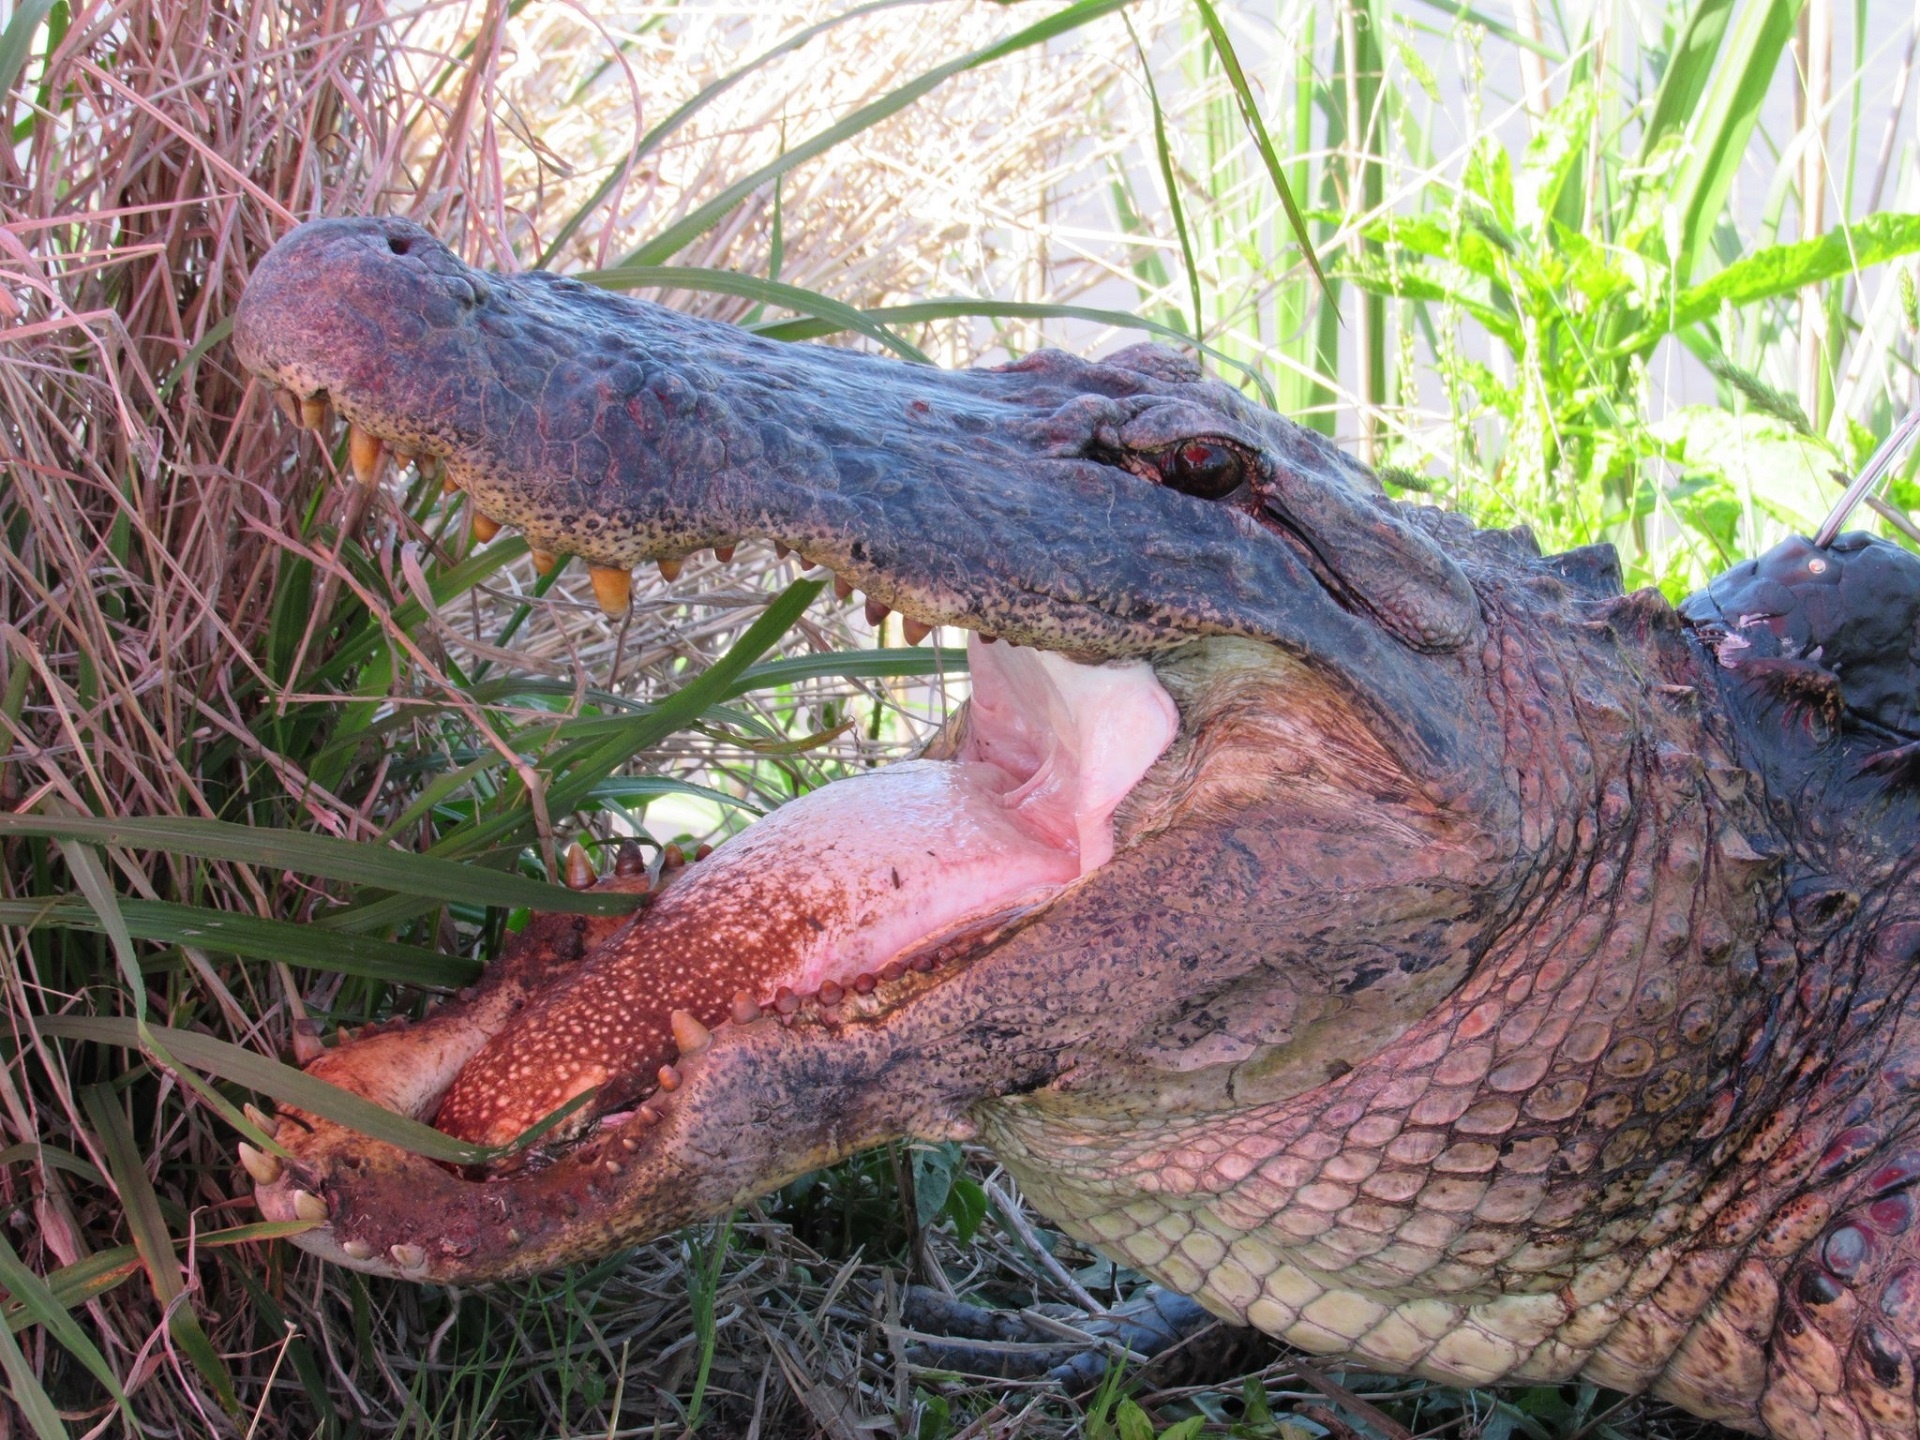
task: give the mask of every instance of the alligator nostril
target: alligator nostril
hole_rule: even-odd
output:
[[[388,240],[389,249],[393,254],[401,256],[408,254],[411,247],[411,241],[409,237],[401,236],[391,236]]]

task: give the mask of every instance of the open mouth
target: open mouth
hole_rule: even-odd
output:
[[[827,785],[781,808],[685,871],[555,985],[535,995],[454,1075],[433,1119],[438,1129],[478,1144],[505,1145],[588,1089],[597,1092],[587,1113],[601,1115],[643,1099],[661,1083],[661,1069],[727,1019],[795,1008],[801,997],[867,995],[911,969],[964,955],[1111,858],[1115,809],[1169,744],[1178,728],[1177,709],[1145,660],[1083,664],[1056,653],[983,641],[970,638],[974,694],[950,758],[909,760]]]

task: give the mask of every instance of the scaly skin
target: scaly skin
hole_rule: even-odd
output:
[[[1650,591],[1623,597],[1605,549],[1541,559],[1527,538],[1384,500],[1365,471],[1165,352],[1138,348],[1097,364],[1048,353],[1001,371],[943,372],[757,338],[542,276],[481,277],[403,221],[303,226],[263,262],[235,324],[248,367],[304,399],[322,391],[362,430],[442,459],[478,502],[544,547],[610,569],[758,536],[785,543],[917,620],[960,624],[1086,658],[1147,655],[1181,710],[1181,733],[1118,813],[1114,858],[1042,907],[852,989],[683,1028],[671,1086],[532,1172],[469,1180],[312,1119],[280,1127],[292,1159],[257,1192],[268,1215],[325,1214],[303,1244],[357,1268],[457,1282],[529,1272],[669,1231],[869,1144],[904,1135],[984,1138],[1061,1227],[1227,1315],[1314,1350],[1453,1381],[1590,1377],[1777,1437],[1914,1436],[1920,1266],[1913,1216],[1920,1039],[1911,696],[1920,563],[1852,537],[1822,556],[1794,541],[1675,611]],[[428,1117],[477,1033],[512,1035],[512,996],[621,946],[623,930],[568,937],[549,919],[476,995],[420,1025],[343,1045],[316,1068]],[[1192,474],[1225,453],[1236,485],[1207,501]]]

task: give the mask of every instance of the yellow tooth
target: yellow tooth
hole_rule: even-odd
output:
[[[396,447],[393,451],[396,466],[402,469],[422,463],[419,456],[413,452]]]
[[[565,880],[568,887],[577,890],[592,888],[598,879],[592,860],[583,846],[575,842],[569,849],[566,856]]]
[[[291,1037],[292,1048],[297,1063],[304,1068],[320,1058],[326,1051],[311,1021],[297,1021],[293,1027]]]
[[[241,1142],[238,1147],[238,1153],[241,1164],[256,1184],[264,1186],[271,1185],[281,1177],[282,1163],[278,1157],[261,1151],[246,1142]]]
[[[394,1262],[407,1271],[423,1268],[426,1262],[426,1253],[422,1247],[408,1243],[399,1243],[390,1247],[389,1253]]]
[[[530,551],[531,560],[536,572],[542,576],[550,575],[559,564],[559,558],[555,553],[535,548]]]
[[[630,605],[632,578],[630,572],[622,568],[598,566],[589,566],[589,575],[596,598],[604,613],[612,617],[624,616]]]
[[[323,1199],[303,1189],[297,1189],[292,1192],[293,1207],[297,1218],[314,1223],[325,1223],[329,1218],[329,1208]]]
[[[349,454],[352,467],[356,476],[362,484],[372,485],[377,478],[384,445],[384,441],[355,425],[349,425]]]
[[[670,1013],[670,1026],[681,1056],[696,1054],[704,1050],[711,1042],[711,1032],[699,1020],[686,1010],[676,1009]]]
[[[677,580],[682,572],[683,559],[661,559],[656,562],[662,578],[670,583]]]
[[[248,1120],[269,1137],[277,1137],[279,1126],[278,1120],[268,1115],[250,1102],[243,1105],[243,1112]]]
[[[460,487],[451,474],[451,472],[443,473],[442,482],[442,489],[443,495],[451,495],[459,492]]]
[[[373,1248],[371,1244],[363,1240],[354,1239],[342,1242],[341,1249],[351,1259],[362,1261],[370,1259],[373,1254]]]
[[[272,391],[275,403],[289,423],[298,426],[303,425],[300,401],[291,391],[276,387]]]
[[[933,627],[916,619],[903,615],[902,620],[903,635],[908,645],[919,645],[931,634]]]
[[[488,543],[499,533],[501,526],[499,522],[475,509],[471,517],[471,528],[474,541],[480,544]]]
[[[301,399],[299,403],[301,419],[301,423],[307,430],[320,431],[326,427],[330,417],[330,405],[323,393],[314,396]]]

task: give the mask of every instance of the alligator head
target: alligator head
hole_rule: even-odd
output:
[[[628,567],[760,537],[798,552],[910,621],[969,628],[974,699],[926,757],[822,788],[680,872],[631,920],[537,920],[470,999],[327,1052],[318,1074],[470,1140],[504,1141],[591,1088],[594,1101],[535,1165],[459,1174],[297,1112],[278,1126],[289,1160],[248,1155],[266,1214],[323,1221],[298,1242],[354,1268],[454,1282],[522,1274],[667,1232],[890,1137],[980,1137],[1064,1229],[1229,1315],[1313,1350],[1460,1381],[1587,1376],[1780,1435],[1913,1431],[1920,1278],[1908,1230],[1920,1148],[1907,1148],[1920,1025],[1907,993],[1920,924],[1911,877],[1915,562],[1883,543],[1850,536],[1825,553],[1794,541],[1675,612],[1651,591],[1624,597],[1607,548],[1542,558],[1528,536],[1389,501],[1366,470],[1164,350],[1141,346],[1092,363],[1048,351],[1002,369],[950,372],[758,337],[545,275],[482,276],[405,221],[303,225],[262,261],[235,321],[247,367],[302,402],[330,401],[368,439],[435,456],[482,510],[591,565],[604,603],[624,605]]]

